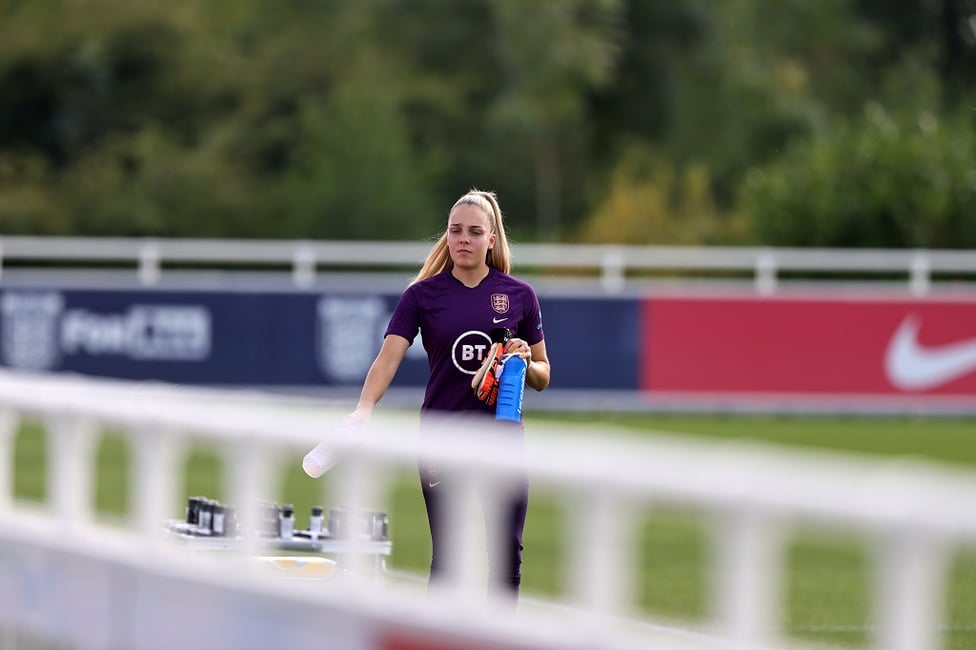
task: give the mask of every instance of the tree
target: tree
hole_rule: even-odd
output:
[[[579,237],[582,241],[594,243],[696,245],[702,244],[727,243],[730,233],[724,231],[726,226],[712,202],[712,194],[706,169],[702,166],[693,166],[682,169],[642,148],[633,147],[620,161],[614,169],[605,197],[580,229]]]
[[[586,94],[608,82],[616,60],[621,14],[618,0],[535,0],[531,2],[497,2],[491,4],[496,22],[496,47],[505,82],[494,102],[490,118],[501,130],[524,134],[528,138],[533,161],[536,192],[537,233],[540,238],[552,237],[559,229],[562,219],[560,198],[564,191],[561,171],[568,134],[583,128]]]
[[[744,188],[739,208],[763,243],[786,246],[966,248],[976,246],[976,135],[971,116],[963,114],[942,121],[932,113],[894,115],[874,103],[860,119],[847,122],[829,136],[796,144],[779,162],[754,171]]]

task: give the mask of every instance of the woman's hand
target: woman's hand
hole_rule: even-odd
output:
[[[505,354],[515,354],[526,361],[526,365],[530,363],[532,359],[532,355],[531,348],[525,340],[518,338],[511,338],[508,342],[505,349]]]
[[[342,421],[341,427],[346,429],[355,430],[362,429],[369,423],[373,410],[372,406],[359,405],[356,409],[344,417]]]

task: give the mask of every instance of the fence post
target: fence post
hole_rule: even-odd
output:
[[[157,244],[153,242],[145,242],[140,246],[139,253],[139,265],[138,274],[139,280],[142,285],[149,286],[155,285],[159,280],[161,276],[160,257],[159,249]]]
[[[602,274],[601,275],[601,283],[605,291],[609,293],[617,293],[622,290],[625,282],[625,261],[623,253],[619,248],[609,247],[604,252],[601,263]]]
[[[573,600],[581,609],[602,616],[628,610],[633,607],[633,571],[635,535],[634,509],[625,498],[615,497],[597,486],[589,485],[586,491],[579,490],[570,517],[570,527],[567,538],[575,542],[570,546],[571,558],[567,565],[572,572],[567,578]]]
[[[944,576],[946,557],[944,544],[930,532],[914,530],[907,519],[901,527],[888,529],[880,534],[876,547],[875,630],[873,647],[886,650],[911,650],[940,647],[938,625],[942,613]]]
[[[230,503],[236,505],[240,529],[248,532],[243,535],[244,545],[242,550],[245,555],[256,555],[259,550],[256,532],[259,528],[260,518],[260,502],[271,493],[271,471],[280,457],[274,452],[274,446],[263,440],[247,435],[242,435],[240,439],[226,443],[223,456],[225,460],[225,480],[228,481]]]
[[[182,475],[176,462],[177,457],[173,437],[175,432],[155,427],[148,426],[133,432],[128,438],[134,460],[131,486],[134,497],[130,505],[130,518],[142,533],[151,538],[158,537],[162,530],[161,523],[170,514],[169,510],[173,505],[173,496],[176,492],[175,477]]]
[[[13,499],[13,473],[14,445],[19,419],[15,411],[9,408],[3,408],[0,412],[0,511],[10,506]]]
[[[93,512],[92,499],[93,451],[97,426],[91,420],[70,414],[59,414],[46,418],[49,444],[48,483],[48,499],[52,502],[54,512],[62,524],[67,525],[89,521]]]
[[[777,606],[782,560],[782,536],[779,527],[765,515],[738,505],[730,510],[717,514],[713,540],[714,555],[716,560],[715,573],[714,603],[721,636],[740,642],[761,645],[777,635],[779,611]]]
[[[912,294],[918,296],[923,296],[927,294],[931,287],[931,265],[927,254],[918,250],[912,257],[910,265],[910,277],[909,286]]]
[[[293,267],[292,276],[293,282],[296,286],[304,288],[311,286],[315,282],[316,274],[316,256],[312,247],[306,244],[296,246],[293,252]]]
[[[767,295],[771,294],[776,290],[777,284],[777,264],[775,256],[769,249],[764,249],[756,256],[755,269],[755,287],[758,293],[762,295]]]

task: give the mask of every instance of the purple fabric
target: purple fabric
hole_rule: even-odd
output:
[[[481,365],[491,343],[489,334],[492,329],[503,326],[509,329],[512,336],[522,338],[532,345],[543,340],[542,316],[537,296],[530,284],[492,268],[479,286],[468,288],[454,277],[449,270],[408,287],[401,297],[391,318],[386,335],[398,335],[412,342],[419,331],[429,360],[430,374],[421,411],[478,412],[493,413],[493,408],[476,399],[470,386],[472,377]]]

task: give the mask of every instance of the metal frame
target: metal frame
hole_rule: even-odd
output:
[[[588,647],[629,650],[650,645],[647,635],[631,636],[627,618],[635,587],[628,558],[635,542],[629,514],[638,502],[671,503],[705,512],[714,530],[714,617],[701,647],[798,648],[780,634],[776,608],[782,586],[783,531],[801,522],[838,527],[863,535],[877,561],[872,648],[915,650],[937,647],[946,561],[953,545],[976,542],[976,475],[920,463],[880,461],[663,438],[638,442],[597,425],[538,427],[531,443],[514,455],[505,435],[459,436],[456,422],[445,422],[444,435],[420,445],[403,420],[378,418],[369,431],[358,437],[337,439],[339,503],[382,503],[391,466],[415,468],[419,453],[457,471],[460,487],[447,504],[459,518],[451,539],[450,590],[433,594],[437,608],[425,610],[414,594],[391,591],[382,606],[393,626],[428,626],[448,635],[465,633],[482,624],[486,640],[543,630],[542,618],[493,616],[475,560],[482,552],[474,532],[481,515],[468,498],[488,483],[499,500],[509,486],[530,471],[533,483],[551,487],[567,501],[573,556],[566,562],[569,590],[549,643],[520,642],[510,647],[574,649]],[[123,428],[133,445],[133,518],[128,547],[139,551],[123,565],[148,580],[197,566],[165,550],[160,523],[172,512],[176,455],[187,435],[202,436],[219,446],[229,462],[230,501],[254,506],[242,509],[242,522],[256,521],[258,500],[272,485],[268,459],[278,450],[316,443],[329,416],[250,400],[214,400],[211,392],[2,371],[0,375],[0,480],[0,522],[0,545],[18,544],[27,529],[25,516],[9,492],[14,434],[20,417],[33,414],[47,421],[50,442],[49,507],[43,530],[71,530],[71,536],[37,537],[33,547],[56,557],[67,543],[73,552],[101,557],[110,538],[92,518],[91,494],[94,439],[104,426]],[[238,570],[232,574],[195,573],[197,580],[280,598],[274,585],[259,586]],[[293,597],[323,604],[323,613],[338,611],[335,603],[327,607],[316,592],[303,592]],[[252,538],[244,538],[241,551],[252,556],[260,545]],[[654,648],[688,649],[687,638],[678,643],[656,642]],[[366,561],[367,554],[350,554],[351,561]],[[355,590],[337,595],[349,602]]]
[[[923,296],[931,290],[934,274],[976,275],[976,250],[778,248],[766,247],[698,247],[579,244],[514,244],[513,257],[520,268],[598,277],[605,292],[620,292],[632,273],[669,271],[750,274],[756,291],[764,295],[776,291],[782,273],[855,273],[871,275],[905,274],[910,293]],[[305,240],[119,238],[0,236],[0,274],[5,264],[28,265],[32,262],[60,262],[70,265],[115,263],[134,266],[140,283],[149,287],[159,282],[166,265],[222,267],[277,267],[290,270],[295,286],[311,287],[322,267],[346,269],[369,267],[389,270],[419,267],[431,246],[429,242]]]

